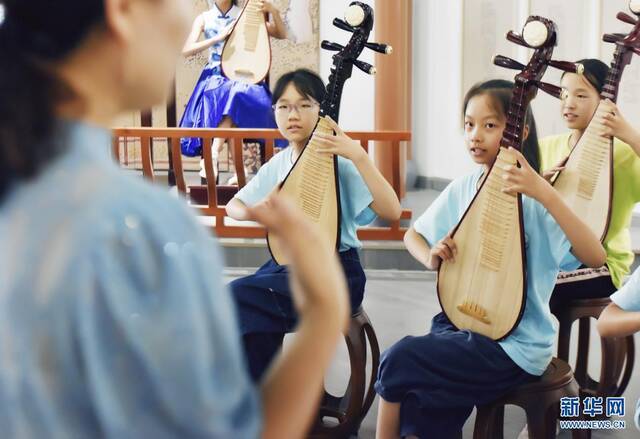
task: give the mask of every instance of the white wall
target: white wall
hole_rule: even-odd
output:
[[[418,174],[423,176],[451,178],[472,169],[462,143],[459,113],[459,108],[462,97],[462,0],[444,1],[414,0],[413,30],[413,152]]]
[[[452,179],[471,170],[473,166],[464,149],[460,120],[460,106],[465,91],[475,82],[496,77],[512,79],[516,72],[496,67],[491,64],[492,56],[497,53],[515,58],[522,62],[527,62],[531,51],[507,42],[504,36],[508,30],[520,31],[528,14],[542,15],[553,20],[558,25],[559,43],[554,53],[554,59],[575,60],[587,57],[598,57],[609,65],[614,46],[600,42],[602,33],[627,31],[632,27],[614,19],[617,11],[627,11],[628,0],[414,0],[414,100],[413,141],[414,155],[419,175]],[[636,57],[624,73],[619,100],[619,104],[627,119],[640,127],[640,57]],[[543,136],[564,131],[564,126],[559,116],[559,102],[540,91],[533,104],[539,132]],[[544,81],[558,84],[560,73],[549,67]]]
[[[344,88],[340,113],[340,126],[346,130],[374,130],[375,79],[354,67],[352,77],[347,82]],[[352,0],[320,0],[320,39],[339,43],[343,45],[347,43],[352,34],[342,30],[332,25],[333,19],[337,17],[344,18],[344,12]],[[320,49],[320,73],[325,82],[328,80],[332,63],[332,57],[334,53]],[[365,49],[359,59],[374,65],[374,54],[371,50]],[[374,7],[374,0],[364,0],[364,2]],[[369,41],[375,41],[375,32],[372,32]]]

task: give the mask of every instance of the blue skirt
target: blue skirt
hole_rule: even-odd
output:
[[[400,416],[401,436],[415,435],[422,439],[427,438],[442,439],[459,438],[463,426],[475,406],[494,401],[516,387],[539,378],[526,372],[513,362],[496,341],[474,332],[457,330],[442,312],[433,318],[431,332],[423,336],[406,336],[382,354],[375,390],[384,400],[401,404]]]
[[[219,66],[212,68],[205,68],[202,73],[188,102],[179,125],[182,128],[216,128],[225,116],[230,117],[235,126],[242,128],[277,128],[271,106],[271,94],[265,82],[255,85],[231,80],[221,75]],[[202,146],[200,138],[182,138],[181,143],[181,148],[184,155],[192,157],[200,155]]]
[[[249,370],[255,382],[259,380],[280,348],[285,334],[293,331],[297,323],[297,313],[294,306],[289,285],[289,275],[287,267],[270,260],[260,268],[255,274],[237,279],[229,284],[235,302]],[[339,253],[340,259],[349,289],[352,312],[360,308],[363,298],[366,279],[356,248]]]

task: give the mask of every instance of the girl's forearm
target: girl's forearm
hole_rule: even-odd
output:
[[[405,246],[409,252],[414,258],[428,269],[433,270],[437,268],[432,265],[430,259],[430,255],[431,251],[426,241],[417,233],[413,227],[410,227],[404,235],[404,242]]]
[[[597,323],[597,328],[602,337],[622,337],[630,335],[640,331],[640,312],[636,312],[626,311],[622,309],[614,303],[610,303],[605,309],[600,316]]]
[[[286,27],[279,12],[280,11],[276,11],[270,15],[273,20],[272,24],[273,28],[272,29],[271,36],[277,39],[285,39],[287,36],[287,32]]]
[[[228,202],[225,209],[228,216],[236,220],[241,221],[245,221],[250,220],[248,210],[245,204],[237,198],[234,198]]]
[[[188,57],[192,56],[202,51],[223,40],[223,38],[218,37],[214,37],[209,39],[204,40],[191,44],[185,46],[182,52],[183,56]]]
[[[354,162],[355,165],[372,195],[373,199],[371,207],[381,218],[391,221],[395,221],[399,219],[402,212],[401,206],[397,196],[393,188],[371,161],[367,154],[364,154]]]

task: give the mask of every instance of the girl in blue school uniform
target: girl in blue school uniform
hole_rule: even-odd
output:
[[[598,319],[597,327],[599,332],[602,337],[625,337],[640,332],[640,269],[636,269],[627,282],[617,291],[610,296],[612,302],[603,311]],[[634,420],[636,428],[640,430],[640,399],[637,399]]]
[[[195,19],[192,29],[183,49],[183,56],[192,56],[204,50],[209,50],[209,59],[201,75],[187,104],[179,127],[192,128],[228,128],[236,126],[243,128],[276,128],[271,109],[271,95],[266,81],[256,84],[249,84],[229,79],[222,75],[221,58],[225,42],[242,10],[238,5],[238,0],[215,0],[210,10],[204,12]],[[278,10],[271,2],[264,0],[259,6],[264,13],[269,14],[270,20],[266,23],[269,36],[278,39],[283,39],[287,36],[286,28]],[[183,154],[190,156],[201,155],[201,138],[183,138],[180,143]],[[216,161],[225,139],[215,138],[213,146],[213,154]],[[204,177],[203,162],[201,162],[201,176]],[[206,37],[203,41],[198,41],[202,34]],[[217,175],[217,166],[213,167]]]
[[[339,256],[348,283],[352,311],[356,310],[362,302],[366,279],[358,254],[361,244],[356,235],[356,227],[367,225],[378,216],[390,221],[399,219],[401,212],[400,204],[393,189],[372,163],[359,143],[348,137],[335,122],[330,121],[336,135],[317,135],[324,153],[338,155],[338,164],[341,213],[341,230]],[[320,77],[311,71],[301,69],[283,75],[274,87],[273,100],[276,121],[281,134],[289,141],[289,147],[283,150],[262,166],[257,174],[228,204],[226,209],[229,216],[238,220],[251,220],[246,207],[268,202],[269,195],[274,192],[287,175],[308,141],[318,121],[320,105],[326,95],[326,89]],[[290,292],[288,268],[269,260],[255,274],[233,281],[230,285],[238,309],[240,325],[251,374],[256,381],[260,378],[281,346],[285,334],[294,330],[297,319]]]
[[[422,336],[406,336],[383,354],[375,387],[381,398],[378,415],[377,438],[415,437],[444,439],[460,437],[462,428],[474,406],[492,401],[519,385],[533,380],[542,375],[551,360],[556,329],[548,305],[558,271],[576,269],[582,263],[594,267],[601,266],[605,259],[605,253],[596,236],[565,205],[554,190],[538,173],[538,146],[534,119],[529,108],[526,120],[523,153],[515,151],[520,167],[508,167],[508,193],[522,193],[527,269],[527,296],[524,314],[517,328],[505,339],[499,342],[470,331],[456,329],[442,312],[432,319],[430,333]],[[465,143],[471,157],[480,167],[472,174],[458,178],[447,187],[405,234],[405,243],[410,253],[429,269],[436,270],[442,261],[456,258],[458,249],[449,234],[459,221],[497,156],[514,83],[501,80],[493,80],[473,86],[465,96],[463,108]]]

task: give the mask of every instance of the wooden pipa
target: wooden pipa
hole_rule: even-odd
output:
[[[580,139],[571,152],[565,164],[565,169],[558,174],[553,183],[555,188],[567,204],[593,231],[603,242],[608,230],[611,214],[613,191],[613,137],[603,137],[603,117],[607,112],[601,102],[595,112],[589,125]],[[624,69],[630,63],[633,52],[640,53],[640,25],[636,19],[624,13],[619,13],[618,18],[628,23],[634,24],[634,29],[628,35],[620,34],[608,34],[603,37],[604,41],[617,44],[601,97],[616,102],[621,79]],[[640,11],[635,9],[636,14]]]
[[[298,205],[309,219],[318,224],[322,234],[338,251],[340,243],[340,199],[337,157],[333,155],[319,154],[313,136],[305,147],[279,189],[289,195]],[[333,57],[333,65],[327,88],[327,95],[321,104],[320,119],[313,133],[333,133],[324,116],[330,116],[333,120],[338,121],[341,97],[346,80],[351,76],[354,65],[367,73],[374,74],[375,70],[371,65],[357,59],[365,47],[381,53],[390,53],[390,47],[383,44],[367,43],[369,35],[373,27],[373,12],[370,6],[360,2],[352,2],[345,15],[345,20],[336,18],[332,24],[353,34],[349,42],[345,47],[335,43],[323,41],[321,48],[338,52]],[[267,236],[268,246],[273,259],[278,264],[285,265],[289,262],[284,253],[278,237],[268,232]]]
[[[271,46],[266,24],[266,17],[259,9],[259,0],[247,0],[247,1],[231,32],[225,43],[222,54],[221,65],[223,74],[230,79],[252,84],[256,84],[262,81],[268,74],[271,63]]]
[[[521,195],[513,196],[501,192],[506,185],[503,179],[504,167],[517,164],[514,155],[506,147],[521,149],[527,107],[536,94],[538,88],[546,89],[553,86],[539,82],[549,64],[573,70],[574,64],[552,61],[551,57],[556,41],[555,23],[545,18],[530,15],[523,29],[522,36],[510,31],[507,35],[508,40],[535,50],[527,67],[504,56],[495,56],[494,64],[522,71],[515,77],[515,85],[507,116],[507,121],[501,142],[501,147],[496,160],[468,208],[452,233],[459,251],[455,261],[443,261],[439,268],[437,282],[438,297],[443,310],[452,323],[459,329],[467,329],[497,340],[504,338],[516,327],[522,315],[526,299],[526,264]]]

